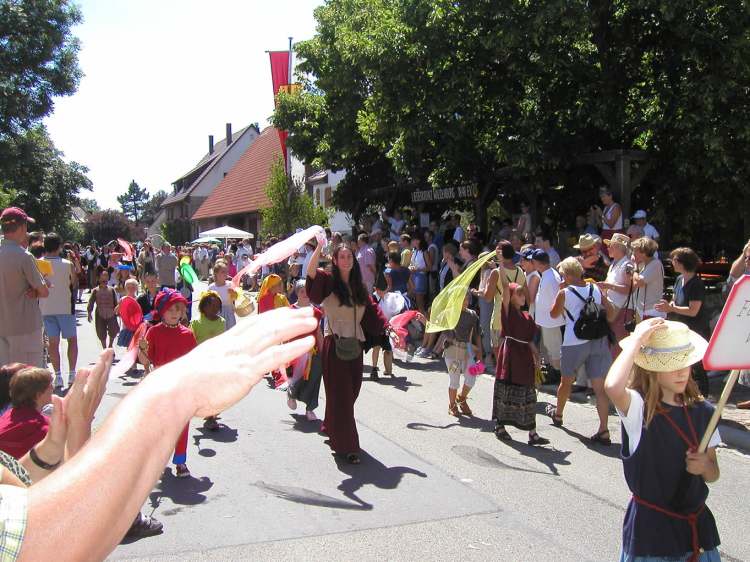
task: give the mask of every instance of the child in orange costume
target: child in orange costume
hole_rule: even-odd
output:
[[[281,277],[276,274],[269,274],[264,279],[261,285],[258,295],[258,314],[277,308],[290,307],[289,303],[286,297],[283,293],[283,283]],[[275,388],[284,391],[288,390],[288,380],[286,374],[280,370],[272,371],[273,382]]]

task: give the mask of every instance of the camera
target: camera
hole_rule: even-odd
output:
[[[625,270],[628,275],[632,275],[634,273],[635,269],[635,268],[634,264],[630,263],[627,263],[625,266]]]
[[[625,322],[624,325],[624,329],[629,333],[633,333],[635,329],[636,325],[636,323],[635,319],[631,319],[631,320]]]

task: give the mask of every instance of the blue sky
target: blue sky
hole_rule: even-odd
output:
[[[312,10],[324,0],[79,0],[85,22],[74,30],[82,44],[78,60],[85,75],[76,94],[56,100],[55,111],[46,121],[53,140],[66,157],[89,167],[95,197],[103,208],[119,208],[115,197],[126,190],[132,178],[152,193],[160,189],[171,190],[171,183],[189,169],[208,151],[208,135],[212,133],[217,141],[225,137],[225,123],[231,122],[235,131],[255,121],[264,127],[274,107],[267,50],[285,50],[290,36],[296,41],[311,38],[316,28]]]

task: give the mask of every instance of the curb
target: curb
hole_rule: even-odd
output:
[[[718,427],[722,443],[728,447],[750,451],[750,431],[742,430],[727,424],[720,421]],[[588,396],[584,393],[572,393],[568,401],[583,404],[593,404],[592,397]],[[556,396],[557,385],[543,385],[537,390],[551,396]],[[616,414],[614,408],[610,403],[610,414]]]

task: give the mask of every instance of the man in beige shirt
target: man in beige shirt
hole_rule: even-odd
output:
[[[25,248],[27,241],[27,225],[34,222],[21,208],[11,207],[4,210],[0,216],[0,225],[4,237],[0,246],[0,365],[18,362],[29,365],[43,367],[43,339],[42,318],[38,298],[46,298],[49,294],[49,290],[37,267],[35,259]]]

